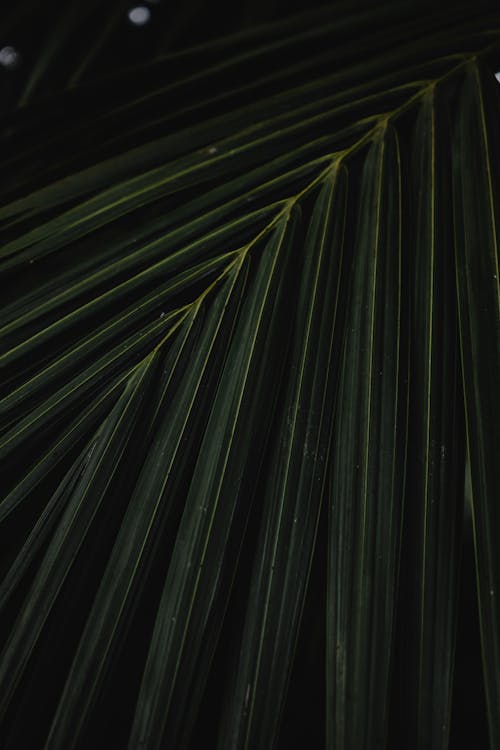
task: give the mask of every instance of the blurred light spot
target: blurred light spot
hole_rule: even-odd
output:
[[[0,63],[3,67],[12,69],[16,67],[19,63],[21,58],[19,54],[15,48],[11,46],[4,46],[0,51]]]
[[[496,78],[499,83],[500,83],[500,71],[498,71],[495,75]]]
[[[151,12],[148,7],[142,6],[138,6],[131,9],[128,13],[128,17],[131,23],[138,26],[142,26],[146,24],[150,21],[151,16]]]

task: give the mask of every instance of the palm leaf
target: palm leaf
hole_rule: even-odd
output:
[[[498,190],[494,169],[495,151],[498,146],[485,113],[498,111],[498,91],[491,88],[491,80],[479,64],[468,68],[461,88],[458,112],[458,121],[454,153],[455,201],[457,286],[468,445],[472,478],[472,500],[483,660],[491,742],[494,747],[500,736],[500,727],[497,707],[500,696],[498,661],[499,646],[498,633],[499,616],[497,591],[500,571],[493,537],[498,526],[498,512],[496,508],[494,487],[498,486],[498,462],[494,442],[499,429],[498,379],[500,363],[499,255],[497,238]],[[473,143],[475,160],[471,162],[472,152],[464,148],[464,139]]]
[[[410,308],[412,347],[410,370],[410,400],[408,458],[400,614],[404,629],[404,671],[400,688],[406,696],[405,730],[401,740],[409,747],[447,747],[450,724],[458,584],[463,513],[461,479],[463,460],[463,405],[459,389],[458,334],[452,238],[453,234],[450,162],[450,126],[442,91],[432,89],[421,105],[409,146],[409,167],[414,175],[407,201],[415,232],[408,240],[413,258],[409,271],[413,279]]]
[[[470,459],[483,667],[491,747],[499,743],[500,690],[498,516],[496,505],[500,361],[497,231],[499,160],[496,130],[500,94],[494,74],[500,53],[500,15],[492,4],[419,14],[412,2],[369,9],[330,6],[274,21],[272,7],[242,10],[225,37],[215,22],[197,47],[196,3],[172,12],[167,30],[163,8],[134,69],[123,65],[118,49],[114,71],[99,77],[109,40],[116,39],[128,7],[113,2],[95,43],[83,51],[75,39],[89,29],[99,4],[70,3],[51,29],[52,3],[41,25],[40,41],[10,79],[1,123],[3,179],[0,184],[0,273],[5,291],[0,318],[0,452],[2,471],[0,530],[2,542],[0,697],[3,747],[171,747],[269,748],[294,746],[286,725],[297,694],[307,723],[308,686],[296,681],[301,648],[319,629],[326,645],[318,668],[305,668],[325,699],[321,730],[327,747],[342,750],[382,747],[448,748],[453,694],[466,451]],[[36,6],[27,1],[8,16],[5,29],[20,36]],[[311,601],[318,601],[326,619],[319,624]]]

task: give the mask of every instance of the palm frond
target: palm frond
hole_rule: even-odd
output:
[[[477,566],[477,577],[485,682],[492,747],[500,740],[500,728],[497,707],[500,696],[500,672],[498,667],[499,641],[499,620],[498,589],[500,570],[497,551],[493,538],[498,527],[498,514],[495,499],[498,476],[497,438],[500,427],[500,405],[498,395],[500,363],[499,253],[497,236],[498,210],[498,187],[495,167],[498,144],[490,119],[497,112],[498,104],[497,88],[491,88],[491,77],[480,64],[468,66],[462,86],[457,111],[457,126],[454,144],[454,174],[456,270],[468,448],[471,464],[473,521]]]
[[[173,51],[175,33],[156,29],[155,58],[96,79],[96,67],[127,8],[116,1],[94,47],[72,57],[64,74],[54,78],[54,68],[99,6],[71,3],[13,86],[1,121],[0,272],[5,296],[0,314],[0,455],[2,463],[0,534],[2,540],[0,710],[4,747],[84,748],[104,741],[108,747],[187,748],[201,744],[223,748],[292,747],[286,724],[300,635],[317,633],[316,614],[306,605],[312,589],[325,605],[323,671],[311,674],[325,696],[325,747],[347,750],[390,746],[448,748],[460,575],[465,460],[470,457],[483,666],[492,749],[500,742],[500,683],[498,517],[496,498],[500,411],[500,321],[497,236],[500,92],[493,73],[500,58],[500,15],[493,5],[416,15],[413,3],[347,11],[331,6]],[[190,4],[171,29],[189,28],[195,5]],[[22,8],[5,28],[23,28]]]

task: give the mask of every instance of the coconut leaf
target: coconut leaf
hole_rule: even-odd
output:
[[[455,215],[457,287],[468,447],[471,468],[472,502],[484,674],[492,748],[500,739],[500,727],[497,707],[500,699],[500,657],[498,588],[500,584],[500,563],[495,542],[500,520],[496,500],[499,474],[497,449],[500,425],[500,403],[498,393],[500,370],[500,332],[498,218],[498,141],[492,123],[499,110],[499,97],[492,76],[476,62],[472,60],[462,83],[457,111],[456,137],[454,141]]]
[[[16,69],[1,71],[0,275],[3,293],[0,313],[1,611],[0,705],[1,747],[89,748],[284,748],[315,745],[344,750],[396,747],[445,749],[449,746],[464,504],[465,438],[470,463],[483,666],[492,749],[500,742],[496,705],[500,705],[499,581],[496,449],[499,443],[498,148],[500,16],[494,3],[422,11],[412,2],[367,8],[333,4],[291,15],[276,4],[243,4],[228,17],[193,0],[178,8],[150,3],[150,25],[133,29],[123,2],[40,6],[24,0],[6,14],[5,34],[27,49]],[[126,42],[137,53],[132,66],[125,53]]]
[[[463,414],[458,357],[458,327],[454,279],[453,222],[451,190],[450,118],[442,89],[429,90],[412,125],[413,135],[408,144],[407,239],[412,255],[410,270],[412,281],[410,316],[411,320],[410,405],[408,432],[408,472],[403,540],[400,616],[402,636],[402,655],[398,683],[407,707],[399,741],[407,747],[448,747],[450,724],[463,510],[463,468],[464,453]]]
[[[327,737],[327,747],[366,747],[384,744],[392,631],[399,554],[405,466],[407,383],[407,357],[401,344],[401,187],[399,145],[395,132],[389,124],[375,134],[366,154],[361,175],[357,229],[354,239],[352,277],[346,316],[346,329],[338,398],[337,426],[332,449],[332,482],[330,501],[327,637],[327,715],[330,720]]]

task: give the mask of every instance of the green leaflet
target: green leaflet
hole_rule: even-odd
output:
[[[345,340],[337,404],[336,426],[332,448],[332,480],[329,501],[327,640],[327,747],[339,749],[384,747],[385,743],[390,662],[399,555],[400,530],[403,504],[406,432],[407,366],[404,351],[405,332],[401,330],[401,187],[398,136],[389,124],[372,142],[364,159],[356,232],[352,250],[352,286],[346,312]]]
[[[500,517],[497,498],[500,479],[498,448],[500,441],[500,314],[499,291],[498,203],[500,198],[498,168],[500,156],[500,145],[494,125],[500,111],[498,90],[494,78],[478,62],[470,64],[460,90],[453,144],[454,202],[457,288],[468,450],[471,469],[473,521],[475,543],[484,677],[488,709],[491,748],[500,743],[500,607],[500,562],[498,544]]]
[[[78,649],[53,724],[49,740],[51,746],[70,747],[79,741],[79,731],[84,727],[86,718],[97,698],[107,665],[120,644],[116,637],[125,630],[141,588],[145,586],[152,557],[159,554],[158,543],[162,530],[175,511],[184,457],[196,452],[197,433],[204,428],[202,415],[208,410],[216,382],[209,371],[219,368],[225,357],[224,346],[230,338],[240,301],[245,273],[239,261],[222,288],[216,292],[213,300],[201,301],[193,310],[176,346],[161,367],[162,382],[151,422],[153,428],[143,467],[138,478]],[[189,376],[183,376],[188,359],[192,357],[192,368]]]
[[[87,463],[80,479],[67,499],[66,507],[48,547],[14,629],[2,652],[0,659],[0,678],[3,688],[0,704],[0,715],[4,713],[10,699],[21,677],[55,599],[63,583],[70,565],[76,555],[115,471],[120,458],[131,435],[142,402],[147,391],[147,385],[157,356],[149,356],[134,372],[122,396],[97,433],[89,451]]]
[[[227,150],[232,150],[233,133],[243,131],[243,138],[248,140],[247,133],[257,126],[248,124],[258,121],[257,129],[273,114],[292,109],[310,98],[321,101],[317,89],[319,79],[325,91],[331,94],[332,89],[340,89],[340,99],[354,100],[348,89],[353,85],[365,93],[373,90],[373,79],[379,78],[374,90],[382,91],[393,85],[394,68],[401,68],[403,61],[421,58],[423,38],[427,60],[430,54],[435,58],[455,51],[455,45],[450,45],[450,32],[440,38],[436,31],[449,23],[448,15],[444,13],[441,19],[433,16],[431,24],[425,16],[418,22],[413,21],[396,28],[393,39],[396,49],[387,46],[387,35],[392,29],[384,29],[386,36],[373,34],[374,23],[384,28],[383,16],[379,11],[369,21],[356,18],[357,28],[347,42],[337,19],[330,26],[330,31],[340,34],[336,45],[323,29],[299,34],[295,43],[288,52],[290,65],[286,65],[279,46],[266,55],[258,48],[247,55],[242,71],[238,67],[239,55],[224,61],[223,67],[229,63],[228,79],[209,67],[201,76],[199,94],[190,77],[184,82],[191,101],[198,95],[205,101],[205,107],[176,111],[176,93],[184,105],[186,94],[178,83],[165,87],[159,72],[160,87],[149,97],[140,96],[131,107],[111,108],[104,117],[89,118],[89,112],[78,113],[70,122],[74,129],[73,140],[85,139],[85,170],[80,174],[81,166],[74,165],[74,149],[70,153],[73,160],[70,164],[71,184],[76,187],[80,196],[100,185],[116,184],[129,175],[157,165],[159,158],[163,164],[181,155],[190,154],[187,158],[191,164],[207,163],[211,170],[218,169],[220,155],[213,156],[211,149],[213,145],[227,139]],[[53,205],[37,181],[31,197],[25,194],[32,189],[25,186],[20,204],[7,209],[15,214],[43,198],[42,207]],[[69,183],[58,184],[59,171],[52,168],[45,180],[55,183],[50,189],[64,202],[75,193]],[[145,121],[144,106],[147,106],[149,131],[153,125],[154,145],[148,130],[145,144],[135,149],[138,138],[137,127]],[[263,81],[255,81],[255,62],[276,66],[276,54],[280,63],[275,74],[267,74]],[[221,86],[225,95],[227,87],[232,94],[227,104],[219,103],[223,114],[213,118],[214,95]],[[51,164],[58,164],[67,145],[67,139],[55,138]],[[29,180],[33,179],[33,154],[29,152],[24,156],[22,147],[19,151],[27,163],[24,167]],[[185,133],[176,121],[170,124],[172,109],[183,126],[186,116],[197,125]],[[461,31],[463,39],[471,40],[475,25],[470,16]],[[372,81],[366,82],[366,65],[356,60],[356,56],[371,57]],[[287,81],[284,92],[277,96],[267,96],[270,85],[279,92],[282,77]],[[288,84],[297,75],[306,80],[313,80],[292,90]],[[97,142],[99,166],[87,168]],[[323,48],[320,53],[310,47],[319,32]],[[145,89],[149,86],[150,69],[141,76]],[[80,136],[82,117],[91,119]],[[251,98],[238,110],[242,93]],[[416,42],[402,46],[402,40],[416,36]],[[436,42],[431,41],[425,32],[433,28]],[[131,151],[125,158],[116,159],[116,152]],[[124,135],[133,122],[136,126],[124,141]],[[456,21],[471,15],[466,11],[462,15],[456,12]],[[164,112],[165,97],[169,98],[168,117]],[[115,145],[117,132],[122,134],[122,144]],[[109,132],[109,139],[102,144],[103,133]],[[397,83],[405,82],[406,78],[396,75]],[[360,26],[364,26],[364,35],[358,39]],[[233,92],[235,76],[239,83],[237,90]],[[92,130],[97,127],[99,139],[92,135]],[[15,173],[22,173],[23,167],[18,164]],[[277,123],[273,127],[275,134],[280,128]],[[112,90],[108,98],[112,103],[114,99]],[[147,185],[143,177],[137,176],[138,180]],[[43,117],[47,107],[40,107]],[[108,152],[115,156],[107,161]],[[170,135],[164,136],[166,127]],[[238,133],[236,143],[242,138]],[[204,116],[207,108],[210,116]],[[23,121],[21,131],[27,125]],[[409,80],[419,80],[414,76]]]
[[[73,493],[92,455],[95,439],[93,435],[93,440],[89,442],[57,486],[56,490],[40,514],[21,548],[10,565],[0,587],[0,610],[4,610],[9,601],[23,581],[32,564],[49,540],[62,513]],[[25,500],[28,493],[23,486],[23,491],[22,495],[18,488],[9,494],[2,504],[3,514],[2,520],[20,504],[21,500]]]
[[[178,315],[170,315],[156,320],[125,339],[107,353],[99,357],[93,364],[77,374],[65,383],[6,431],[0,444],[0,456],[4,458],[9,457],[31,438],[35,438],[49,427],[61,428],[63,414],[71,414],[74,409],[90,402],[96,389],[105,388],[111,380],[133,368],[136,363],[149,355],[150,351],[164,339],[169,337],[182,318]],[[14,392],[12,400],[17,400],[18,394]],[[7,396],[6,411],[10,405]]]
[[[405,747],[447,748],[449,737],[463,509],[463,412],[459,383],[458,329],[454,283],[454,271],[449,116],[441,89],[432,89],[423,101],[413,127],[408,166],[408,222],[404,228],[405,239],[411,249],[410,373],[407,486],[400,593],[401,661],[397,684],[408,710],[401,717],[399,743]]]
[[[252,499],[256,473],[262,461],[269,421],[274,410],[275,379],[280,370],[280,357],[287,339],[285,302],[290,293],[285,267],[294,268],[290,259],[295,246],[297,215],[293,208],[292,213],[284,217],[262,249],[253,281],[245,297],[240,319],[227,354],[227,358],[193,473],[159,606],[129,742],[130,749],[145,743],[150,747],[183,746],[191,730],[191,713],[196,707],[223,616],[238,546]],[[273,367],[262,369],[261,363],[273,360]]]
[[[16,267],[19,263],[51,253],[73,241],[94,231],[145,205],[185,192],[194,185],[201,186],[218,178],[221,183],[248,166],[275,160],[274,171],[285,154],[296,160],[302,150],[318,145],[320,154],[328,153],[350,134],[342,126],[345,122],[346,111],[354,118],[353,136],[370,116],[394,106],[394,102],[402,101],[419,88],[419,82],[413,82],[370,95],[351,98],[348,104],[335,105],[338,96],[333,95],[324,100],[318,113],[309,114],[310,105],[302,106],[292,113],[272,119],[265,129],[260,122],[236,137],[221,140],[218,132],[214,133],[214,145],[195,152],[132,178],[101,192],[7,243],[1,250],[4,271]],[[13,206],[9,211],[21,210],[23,222],[31,218],[32,210],[29,197],[19,207]],[[238,179],[241,203],[241,188],[249,181],[247,175]],[[41,190],[34,195],[38,202],[43,195],[45,205],[51,205]],[[215,191],[217,197],[228,192],[226,184],[222,190]],[[71,195],[66,189],[63,196],[66,202]]]
[[[17,506],[32,493],[47,474],[80,442],[94,432],[100,420],[110,409],[116,401],[126,384],[128,372],[102,390],[101,394],[90,403],[87,408],[79,413],[51,444],[43,450],[42,454],[38,456],[36,461],[30,468],[26,468],[26,473],[3,499],[0,505],[0,523],[4,520]]]
[[[229,683],[227,705],[222,720],[220,747],[244,748],[272,747],[275,741],[287,688],[310,569],[326,476],[326,469],[332,428],[333,408],[339,352],[338,327],[336,320],[342,263],[347,179],[342,167],[334,167],[325,179],[315,203],[308,233],[304,243],[304,267],[301,273],[301,286],[297,305],[293,344],[288,370],[288,385],[280,419],[275,431],[272,468],[266,476],[259,543],[256,551],[245,625],[235,680]],[[267,695],[278,696],[271,703]]]
[[[31,409],[64,378],[69,379],[91,359],[101,359],[103,352],[108,352],[104,357],[104,367],[109,367],[110,361],[117,358],[116,353],[127,351],[127,357],[145,339],[165,337],[165,329],[175,328],[186,314],[187,305],[177,306],[187,292],[194,296],[197,285],[213,280],[231,259],[231,253],[192,267],[172,277],[167,283],[155,288],[153,292],[142,297],[139,303],[131,304],[88,335],[77,326],[87,313],[91,320],[95,313],[94,306],[99,307],[99,298],[58,319],[52,310],[55,320],[27,339],[22,339],[26,323],[19,317],[12,324],[13,334],[19,343],[0,357],[0,367],[5,376],[12,373],[15,385],[11,385],[11,392],[0,401],[0,413],[3,425],[8,424],[14,414],[19,419],[27,409]],[[53,358],[51,362],[32,377],[26,365],[42,349],[46,358],[49,351]],[[60,336],[73,325],[74,343],[59,354]],[[41,305],[34,308],[42,318]],[[136,331],[140,325],[142,330]]]
[[[20,318],[7,322],[1,334],[7,335],[20,326],[41,319],[69,302],[72,308],[79,302],[84,309],[77,312],[80,318],[118,307],[135,294],[146,294],[168,274],[184,270],[191,274],[190,265],[212,258],[212,253],[224,252],[227,242],[237,246],[248,237],[250,228],[265,226],[269,216],[275,214],[277,206],[272,204],[256,212],[247,213],[206,233],[200,232],[194,241],[183,244],[182,230],[159,238],[129,252],[118,259],[112,258],[109,264],[107,257],[97,259],[99,263],[103,263],[104,268],[88,269],[84,264],[81,273],[84,278],[60,289],[54,296],[53,291],[35,307],[32,303]],[[63,315],[58,323],[57,333],[62,329],[62,321],[66,325],[74,324],[74,314],[72,309],[67,315]]]

